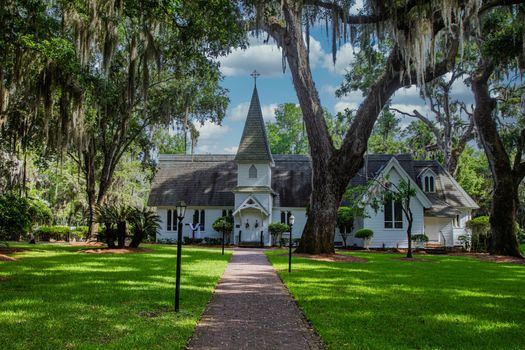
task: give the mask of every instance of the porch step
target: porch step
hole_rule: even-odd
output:
[[[240,247],[249,248],[258,248],[262,247],[261,242],[259,241],[242,241],[244,242],[239,242],[238,246]]]

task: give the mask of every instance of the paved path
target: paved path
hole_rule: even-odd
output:
[[[324,349],[322,342],[308,324],[303,315],[261,250],[251,249],[236,249],[233,256],[222,277],[211,300],[198,325],[193,336],[188,345],[188,349]]]

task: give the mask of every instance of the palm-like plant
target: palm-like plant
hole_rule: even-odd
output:
[[[160,217],[152,211],[147,208],[132,208],[129,214],[128,219],[132,227],[132,234],[133,232],[132,240],[130,244],[130,248],[137,248],[144,239],[148,237],[155,237],[156,232],[160,225]]]
[[[105,237],[106,243],[109,248],[115,248],[115,244],[116,234],[115,225],[117,218],[117,208],[114,206],[109,205],[105,206],[100,206],[95,208],[95,220],[96,222],[105,226]]]

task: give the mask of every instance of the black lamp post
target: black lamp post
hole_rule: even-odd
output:
[[[288,270],[290,274],[291,273],[292,257],[292,240],[293,242],[292,236],[293,238],[292,231],[295,219],[294,215],[292,214],[289,218],[290,235],[289,240],[289,266]]]
[[[227,223],[223,218],[221,225],[222,233],[222,255],[224,255],[225,241],[225,231]]]
[[[175,312],[179,312],[180,290],[180,285],[181,265],[182,233],[182,222],[185,215],[186,208],[186,204],[183,200],[177,203],[176,210],[178,222],[177,249],[177,254],[176,277],[176,284],[175,307]]]

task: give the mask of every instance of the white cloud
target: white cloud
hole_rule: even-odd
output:
[[[250,36],[248,42],[248,46],[245,50],[239,49],[235,49],[229,54],[219,59],[221,72],[226,76],[247,76],[255,69],[263,76],[277,76],[283,74],[282,59],[282,54],[281,49],[277,47],[276,43],[272,40],[266,43],[264,41],[267,35],[263,35],[258,38],[254,36]],[[310,62],[312,69],[323,59],[325,54],[321,46],[320,42],[310,36]]]
[[[346,43],[337,50],[336,55],[336,61],[334,66],[333,60],[332,53],[326,53],[324,56],[322,66],[328,70],[336,75],[341,75],[345,74],[350,65],[354,60],[354,51],[350,43]]]
[[[245,121],[249,108],[250,103],[246,101],[240,103],[231,109],[229,117],[230,121]],[[275,121],[275,111],[279,105],[274,103],[275,104],[263,105],[262,104],[261,109],[263,116],[264,121]]]
[[[209,121],[207,121],[202,124],[197,124],[196,127],[199,132],[199,137],[198,141],[202,141],[217,140],[219,139],[229,132],[230,132],[230,128],[227,126],[219,125]]]
[[[236,154],[238,149],[238,146],[233,146],[231,147],[226,147],[222,150],[224,150],[224,153],[229,154]]]
[[[357,109],[359,105],[358,103],[348,102],[344,102],[340,101],[342,102],[337,102],[334,107],[335,113],[344,112],[346,109],[353,110]]]
[[[250,102],[246,101],[240,103],[231,109],[230,116],[229,114],[229,119],[233,121],[238,121],[243,120],[246,118],[248,111]]]

